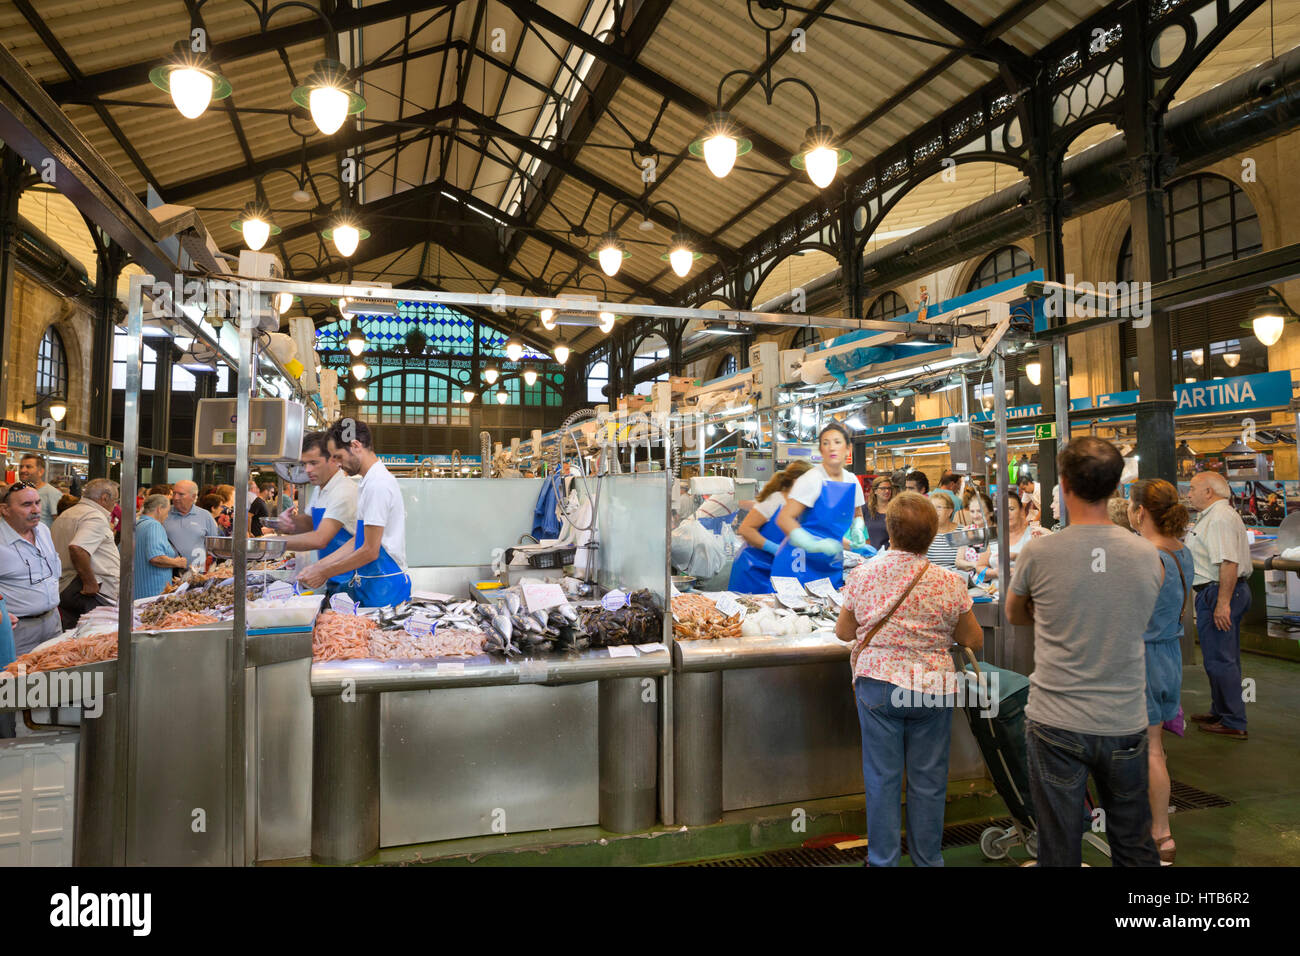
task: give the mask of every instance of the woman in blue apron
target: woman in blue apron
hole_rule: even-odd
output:
[[[841,424],[833,423],[824,428],[819,437],[819,448],[823,461],[796,481],[778,517],[778,524],[787,537],[772,560],[771,576],[795,577],[802,583],[828,577],[837,589],[843,585],[843,564],[841,558],[844,538],[852,532],[861,537],[864,496],[860,485],[854,475],[846,470],[850,449],[848,432]]]
[[[757,503],[742,522],[739,533],[746,545],[736,554],[732,565],[728,588],[731,592],[746,594],[772,593],[773,589],[771,582],[772,562],[786,536],[777,523],[777,517],[785,503],[785,497],[799,476],[813,467],[808,462],[795,461],[772,477],[760,491],[756,499]]]
[[[411,592],[411,582],[409,576],[381,545],[377,558],[352,572],[345,572],[342,576],[348,578],[347,593],[360,607],[375,607],[394,606],[409,600]],[[365,528],[363,522],[359,518],[356,531],[356,539],[358,547],[365,541]]]

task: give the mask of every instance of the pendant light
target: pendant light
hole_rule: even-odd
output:
[[[512,362],[518,362],[522,358],[524,349],[522,344],[513,337],[506,342],[505,350],[507,359]]]
[[[694,251],[686,234],[679,229],[672,238],[668,252],[660,258],[668,261],[674,273],[681,278],[685,278],[689,273],[695,260],[701,258],[701,254]]]
[[[552,331],[556,328],[555,317],[555,310],[551,308],[543,308],[540,312],[540,318],[542,326],[548,331]]]
[[[599,315],[601,331],[607,334],[613,330],[616,318],[614,313],[606,311],[601,311]]]
[[[602,235],[600,244],[595,254],[602,270],[608,277],[614,277],[620,270],[623,260],[628,254],[621,241],[616,231],[611,230]]]
[[[193,52],[186,41],[178,41],[173,48],[173,54],[167,63],[152,70],[149,75],[150,81],[158,88],[168,93],[179,112],[187,119],[196,119],[204,113],[213,99],[219,100],[231,96],[232,90],[231,85],[216,69],[207,54]]]
[[[1040,385],[1041,381],[1041,363],[1037,361],[1026,363],[1025,368],[1026,375],[1031,383],[1036,386]]]
[[[810,180],[819,188],[826,188],[834,179],[838,167],[848,162],[853,157],[849,150],[836,148],[833,144],[833,131],[831,127],[819,123],[807,129],[804,141],[798,154],[791,159],[791,165],[795,168],[805,170]]]
[[[62,422],[66,416],[67,410],[66,402],[62,399],[56,398],[50,402],[48,409],[50,417],[55,423]]]
[[[351,363],[350,368],[353,379],[359,381],[364,379],[368,372],[368,367],[363,358],[355,357]]]
[[[553,350],[553,355],[556,362],[562,366],[566,364],[570,354],[570,349],[562,337],[556,340]]]
[[[368,392],[367,387],[363,384],[356,384],[353,390],[354,395],[358,401],[363,401],[366,399]]]
[[[529,367],[524,370],[523,375],[523,379],[526,385],[530,387],[536,384],[538,376],[536,369]]]
[[[499,405],[505,405],[508,401],[508,396],[506,391],[499,389],[496,393],[496,400]]]
[[[1223,359],[1229,368],[1235,368],[1239,365],[1241,358],[1241,354],[1238,352],[1232,352],[1223,354]]]
[[[260,199],[246,203],[242,209],[239,218],[231,223],[231,227],[242,235],[246,246],[253,251],[261,250],[271,235],[280,234],[282,230],[272,222],[271,213],[268,205]]]
[[[368,341],[361,328],[358,320],[354,318],[351,329],[346,339],[346,346],[353,356],[359,356],[364,350]]]
[[[1287,319],[1294,315],[1291,311],[1271,287],[1258,297],[1249,314],[1250,327],[1261,343],[1267,347],[1276,344],[1282,336]]]
[[[333,243],[337,252],[345,258],[349,257],[357,250],[360,240],[369,238],[371,233],[367,230],[358,226],[354,218],[347,211],[336,216],[330,227],[322,231],[321,235],[325,240]]]
[[[279,315],[284,315],[292,305],[295,298],[292,293],[286,292],[281,292],[276,294],[275,299],[276,308]]]
[[[351,83],[347,68],[339,61],[327,58],[316,61],[312,72],[306,79],[303,85],[293,89],[292,98],[296,104],[309,110],[318,130],[325,135],[331,135],[339,129],[348,116],[358,114],[366,108],[366,100],[349,88]]]
[[[471,389],[464,389],[462,392],[462,401],[467,404],[473,402],[476,396],[476,392]]]
[[[690,144],[689,151],[694,156],[703,158],[711,173],[719,179],[724,178],[731,172],[738,157],[747,154],[752,148],[752,142],[739,136],[729,113],[720,109],[710,114],[704,135]]]
[[[490,365],[483,370],[483,380],[490,386],[496,384],[500,374],[498,369],[494,365]]]

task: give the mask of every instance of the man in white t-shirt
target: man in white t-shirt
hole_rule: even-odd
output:
[[[405,507],[397,481],[374,453],[371,433],[366,423],[344,418],[328,432],[328,448],[331,458],[348,475],[361,475],[357,512],[357,526],[352,549],[342,548],[298,574],[300,585],[310,588],[321,587],[327,578],[350,572],[354,574],[347,591],[360,606],[379,607],[397,605],[410,598],[411,584],[406,570]]]
[[[287,550],[311,553],[313,562],[322,560],[342,548],[350,549],[356,525],[358,493],[358,485],[329,457],[326,432],[311,432],[304,436],[300,460],[313,487],[308,507],[302,514],[282,514],[276,521],[277,528],[290,536],[287,542]],[[332,592],[345,589],[353,576],[345,572],[330,579],[328,590]]]

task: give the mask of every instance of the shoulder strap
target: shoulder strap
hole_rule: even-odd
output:
[[[1178,559],[1177,553],[1167,548],[1158,549],[1169,554],[1178,571],[1183,590],[1183,603],[1185,603],[1188,595],[1188,589],[1185,574]]]

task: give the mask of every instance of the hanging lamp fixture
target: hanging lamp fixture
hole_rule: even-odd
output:
[[[304,83],[293,90],[291,97],[296,104],[309,110],[313,121],[322,134],[328,136],[338,131],[348,116],[357,115],[366,108],[366,100],[350,88],[353,82],[348,70],[339,60],[328,58],[315,61],[312,73],[307,77]]]
[[[202,116],[212,101],[224,99],[232,94],[232,86],[216,68],[205,50],[196,52],[191,48],[193,43],[181,40],[174,45],[173,53],[166,63],[150,71],[149,78],[154,86],[168,93],[179,112],[187,119],[196,119]]]

